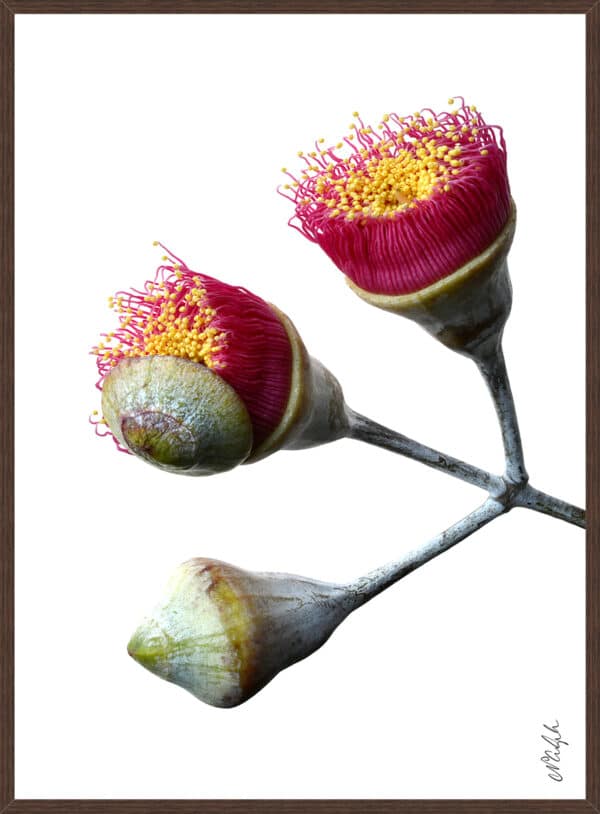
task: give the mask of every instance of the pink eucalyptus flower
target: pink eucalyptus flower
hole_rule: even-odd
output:
[[[437,114],[428,108],[408,116],[386,114],[376,129],[364,124],[357,112],[349,134],[334,146],[326,147],[322,138],[308,154],[298,153],[305,165],[297,174],[284,169],[290,180],[278,190],[295,204],[295,213],[289,224],[323,249],[343,273],[362,289],[373,294],[405,295],[422,290],[457,271],[493,243],[509,221],[512,205],[506,165],[506,147],[500,126],[486,124],[481,114],[459,97],[456,109]]]
[[[102,334],[103,340],[93,348],[100,377],[96,386],[101,390],[106,377],[123,359],[150,356],[170,356],[190,360],[213,371],[233,388],[248,411],[252,426],[253,448],[257,448],[279,423],[289,399],[292,364],[292,352],[287,331],[271,306],[244,288],[229,285],[207,275],[193,271],[180,259],[170,253],[162,258],[167,263],[159,267],[153,280],[146,282],[141,290],[121,291],[109,298],[109,306],[118,315],[119,325],[113,332]],[[100,427],[106,427],[105,419],[95,420],[97,434],[114,436],[111,431],[101,432]],[[124,449],[115,437],[119,449]]]

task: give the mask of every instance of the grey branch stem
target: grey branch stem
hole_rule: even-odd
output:
[[[398,561],[391,562],[376,569],[346,586],[346,592],[353,611],[410,573],[452,547],[506,511],[506,507],[498,501],[490,497],[481,506],[440,534],[434,537],[422,546],[408,553]]]
[[[350,426],[350,437],[394,452],[422,463],[430,467],[441,471],[470,484],[494,493],[501,492],[504,484],[502,478],[491,474],[477,467],[427,446],[383,426],[348,408],[348,414]]]
[[[526,483],[528,479],[514,400],[511,389],[500,337],[493,342],[491,347],[481,348],[476,351],[472,357],[477,365],[491,393],[501,429],[505,455],[506,467],[505,477],[509,481],[516,484]]]
[[[585,510],[542,492],[528,484],[525,488],[517,493],[515,498],[514,505],[534,510],[568,522],[583,528],[586,528],[586,519]]]
[[[349,437],[380,447],[412,459],[485,490],[507,510],[514,507],[525,507],[585,528],[585,511],[564,501],[541,492],[525,482],[515,483],[511,478],[494,475],[484,470],[427,446],[381,425],[362,415],[348,408]]]

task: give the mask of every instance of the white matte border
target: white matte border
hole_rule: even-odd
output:
[[[194,268],[248,287],[289,313],[310,349],[340,378],[351,406],[416,438],[490,469],[501,469],[501,447],[492,407],[474,367],[401,318],[373,310],[352,295],[326,257],[285,224],[291,209],[274,191],[282,165],[292,166],[315,137],[339,138],[356,108],[371,123],[388,110],[444,109],[448,95],[461,93],[505,132],[519,224],[510,262],[516,300],[506,333],[506,352],[533,484],[582,505],[584,495],[584,17],[567,15],[346,16],[18,15],[16,19],[16,531],[16,788],[18,797],[578,798],[584,796],[584,536],[581,531],[533,513],[515,511],[411,576],[352,616],[316,655],[285,672],[248,704],[232,711],[213,710],[140,669],[125,653],[127,639],[177,563],[191,556],[214,556],[251,569],[288,571],[336,581],[359,575],[442,530],[479,503],[482,493],[397,457],[347,441],[311,451],[283,454],[219,477],[199,481],[167,476],[121,454],[93,436],[86,417],[98,404],[90,346],[113,324],[105,296],[151,277],[160,256],[150,241],[161,239]],[[543,725],[559,719],[565,740],[563,783],[550,782],[541,762]]]

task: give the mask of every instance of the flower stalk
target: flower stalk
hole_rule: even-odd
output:
[[[524,507],[565,521],[582,528],[586,528],[586,510],[551,496],[527,484],[524,488],[518,491],[514,499],[514,505],[518,507]]]
[[[451,548],[508,510],[502,502],[490,497],[483,504],[447,529],[434,537],[420,547],[409,552],[399,560],[388,563],[349,584],[347,588],[355,603],[355,607],[359,607],[415,570]]]
[[[528,476],[525,466],[523,449],[515,405],[503,352],[501,337],[490,346],[480,347],[473,354],[473,358],[479,369],[487,385],[493,400],[501,430],[504,448],[506,469],[505,476],[508,481],[514,484],[525,484],[528,480]]]
[[[404,456],[484,490],[494,499],[502,503],[507,511],[516,507],[528,508],[583,528],[586,526],[585,510],[581,508],[542,492],[528,484],[526,480],[515,480],[507,475],[501,477],[416,441],[375,422],[368,418],[348,408],[349,438],[364,442]],[[508,431],[512,426],[507,419]]]
[[[497,476],[445,453],[441,452],[385,427],[358,413],[349,409],[349,437],[396,453],[412,459],[432,468],[487,491],[499,494],[503,488],[503,481],[501,477]]]

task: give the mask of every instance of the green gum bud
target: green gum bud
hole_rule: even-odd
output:
[[[252,573],[215,560],[197,558],[182,564],[169,582],[165,597],[143,621],[130,640],[127,651],[141,665],[156,675],[185,689],[204,702],[217,707],[233,707],[249,699],[283,669],[305,657],[318,648],[352,609],[345,588],[287,574]]]

